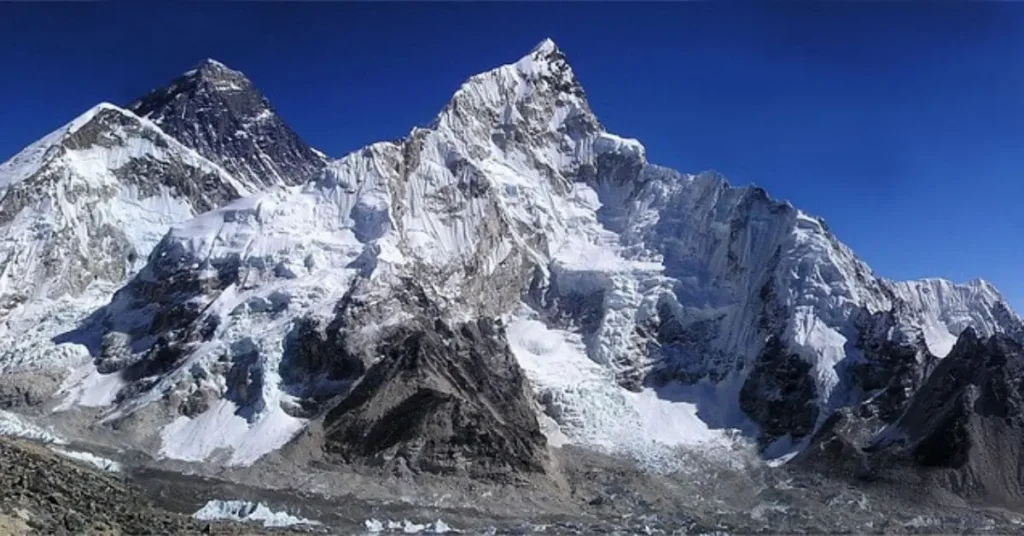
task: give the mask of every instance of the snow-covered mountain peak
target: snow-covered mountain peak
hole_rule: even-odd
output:
[[[281,119],[268,100],[242,72],[230,68],[215,60],[207,59],[191,70],[176,78],[167,86],[152,91],[130,105],[133,112],[154,122],[168,134],[229,171],[233,176],[255,188],[303,183],[317,176],[325,164],[324,157],[303,142]]]
[[[221,168],[175,140],[151,122],[113,104],[101,103],[33,144],[0,167],[0,348],[0,370],[12,365],[9,359],[31,361],[49,352],[44,341],[75,323],[139,267],[170,225],[251,192]]]
[[[195,80],[197,90],[203,92],[223,92],[227,93],[240,92],[256,92],[255,84],[241,71],[235,70],[216,60],[208,58],[199,63],[196,68],[188,72],[192,74],[184,74],[183,77]]]
[[[517,61],[471,77],[461,86],[437,120],[458,127],[466,127],[460,116],[470,114],[488,127],[527,124],[530,130],[546,130],[597,131],[600,126],[590,109],[583,90],[564,53],[548,39]]]
[[[960,334],[970,326],[981,336],[988,337],[1002,330],[1014,331],[1021,320],[994,286],[987,281],[979,278],[960,284],[940,278],[928,278],[919,280],[890,282],[896,295],[909,305],[914,314],[919,315],[923,324],[924,334],[930,350],[936,356],[943,357],[949,353]]]
[[[550,38],[545,38],[534,47],[531,51],[531,55],[534,54],[546,55],[554,52],[558,52],[559,49],[555,42]]]
[[[255,86],[244,73],[229,67],[225,64],[212,58],[206,58],[195,65],[195,67],[183,73],[172,82],[169,86],[161,89],[177,94],[183,90],[216,91],[234,92],[239,91],[256,91]],[[130,106],[135,107],[136,102]]]
[[[964,285],[975,288],[980,292],[992,295],[1001,300],[1004,299],[1002,295],[994,285],[988,280],[981,278],[975,278],[967,281]]]
[[[42,194],[44,186],[51,187],[58,184],[67,187],[79,180],[97,187],[107,179],[134,184],[143,190],[156,185],[146,183],[148,173],[122,168],[133,159],[153,153],[172,154],[186,159],[189,164],[217,177],[218,188],[225,189],[225,197],[212,200],[198,196],[189,198],[200,210],[210,209],[222,200],[237,197],[250,191],[221,168],[169,136],[153,123],[113,104],[104,102],[94,106],[71,121],[27,147],[8,161],[0,165],[0,191],[10,193],[4,200],[10,206],[18,192],[26,188]],[[203,185],[184,182],[179,185],[181,195],[185,197],[211,187],[210,183]],[[111,178],[104,174],[112,171],[120,175]],[[27,180],[33,184],[21,184]]]
[[[129,112],[109,102],[100,102],[70,122],[66,127],[65,134],[71,134],[86,124],[102,112],[110,112],[123,115],[134,115]]]
[[[115,105],[105,102],[96,105],[69,122],[28,146],[8,160],[0,165],[0,192],[10,186],[26,179],[36,172],[47,161],[53,158],[66,139],[91,122],[101,113],[106,112],[117,114],[131,114]]]

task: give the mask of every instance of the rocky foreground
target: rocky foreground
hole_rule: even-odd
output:
[[[186,515],[165,510],[153,504],[142,490],[122,477],[93,469],[59,455],[40,445],[0,436],[0,535],[42,534],[288,534],[296,531],[227,522],[213,522],[197,520]]]

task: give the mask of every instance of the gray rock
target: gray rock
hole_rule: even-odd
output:
[[[816,395],[814,383],[809,374],[811,365],[799,357],[789,353],[774,336],[768,342],[760,357],[756,360],[740,391],[739,402],[743,411],[761,426],[762,432],[759,442],[766,444],[788,434],[795,439],[803,438],[814,430],[819,410],[815,403]]]
[[[26,526],[41,534],[195,534],[207,527],[216,534],[245,534],[288,533],[287,529],[268,529],[236,523],[199,521],[182,514],[161,509],[152,504],[141,490],[119,477],[80,465],[41,446],[0,436],[0,534],[28,533]]]
[[[439,319],[430,324],[406,324],[382,340],[375,350],[381,357],[366,373],[350,394],[325,414],[323,448],[329,459],[347,463],[383,465],[394,470],[459,475],[503,481],[515,480],[524,475],[546,471],[546,442],[532,409],[526,379],[507,346],[502,325],[492,319],[450,326]]]
[[[268,101],[243,74],[212,60],[207,60],[191,71],[175,79],[166,87],[153,90],[129,106],[131,110],[154,121],[168,134],[205,157],[219,164],[239,179],[254,185],[301,184],[320,175],[326,160],[302,141],[278,116]]]
[[[9,409],[35,406],[44,402],[59,388],[61,381],[59,374],[52,371],[32,371],[30,372],[10,372],[0,375],[0,409]]]

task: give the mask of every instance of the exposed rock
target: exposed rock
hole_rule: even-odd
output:
[[[324,416],[324,449],[329,456],[350,463],[355,462],[434,473],[460,475],[499,480],[514,480],[524,474],[544,472],[546,465],[546,442],[530,405],[528,385],[506,344],[502,326],[489,318],[450,327],[438,319],[431,325],[417,323],[400,327],[381,341],[376,349],[380,357],[346,398]]]
[[[808,446],[795,458],[790,467],[813,470],[821,474],[852,480],[872,480],[880,477],[877,457],[873,457],[863,450],[871,441],[876,433],[885,423],[878,418],[869,402],[854,408],[842,408],[828,417],[811,439]]]
[[[872,412],[884,423],[892,422],[901,414],[909,400],[935,366],[937,359],[929,350],[926,340],[919,330],[900,328],[901,318],[907,318],[905,307],[900,301],[892,310],[871,314],[864,311],[858,324],[856,347],[860,354],[859,359],[849,365],[848,370],[852,384],[870,398],[868,402],[873,408]]]
[[[982,339],[969,327],[960,337],[949,355],[941,360],[895,420],[887,418],[893,407],[884,401],[869,400],[855,408],[847,408],[832,415],[815,435],[809,446],[793,462],[793,467],[813,469],[819,473],[867,482],[884,482],[896,489],[917,489],[921,494],[943,489],[967,499],[1017,508],[1024,504],[1024,376],[1024,348],[1015,338],[1001,334]]]
[[[816,396],[814,383],[809,373],[812,366],[795,354],[787,352],[778,339],[774,337],[767,342],[761,355],[754,363],[740,391],[739,402],[743,411],[761,426],[762,434],[759,438],[763,445],[787,435],[795,439],[801,439],[813,431],[816,424],[818,409],[814,402]]]
[[[35,406],[44,402],[58,390],[62,379],[54,371],[32,371],[30,372],[13,372],[0,374],[0,409],[9,409]]]
[[[897,450],[906,459],[923,468],[928,468],[935,481],[961,495],[1008,504],[1021,504],[1024,499],[1024,347],[1014,338],[999,334],[986,339],[979,338],[970,327],[960,337],[949,356],[940,362],[926,382],[914,395],[900,419],[889,429],[883,431],[872,447],[872,451]]]
[[[278,116],[268,101],[243,74],[212,60],[207,60],[194,69],[172,81],[167,87],[154,90],[131,105],[131,110],[154,121],[167,133],[205,157],[219,164],[240,179],[259,185],[301,184],[316,177],[324,167],[326,160],[303,142]]]
[[[156,508],[146,497],[144,493],[118,476],[90,469],[37,445],[0,436],[0,534],[196,534],[203,530],[215,534],[254,534],[291,532],[233,523],[199,521],[185,515]]]

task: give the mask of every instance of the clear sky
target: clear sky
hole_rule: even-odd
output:
[[[762,5],[562,3],[412,4],[265,3],[145,7],[122,4],[0,4],[0,161],[103,99],[123,105],[209,56],[247,74],[306,141],[335,157],[371,142],[404,136],[413,125],[427,123],[466,77],[522,56],[544,37],[551,37],[566,52],[598,116],[610,131],[642,140],[652,161],[686,171],[719,170],[737,184],[755,183],[827,221],[832,229],[881,275],[896,278],[939,276],[961,281],[981,276],[994,282],[1020,311],[1024,311],[1023,247],[1024,213],[1024,5],[1001,3],[958,5],[943,3],[820,3]]]

